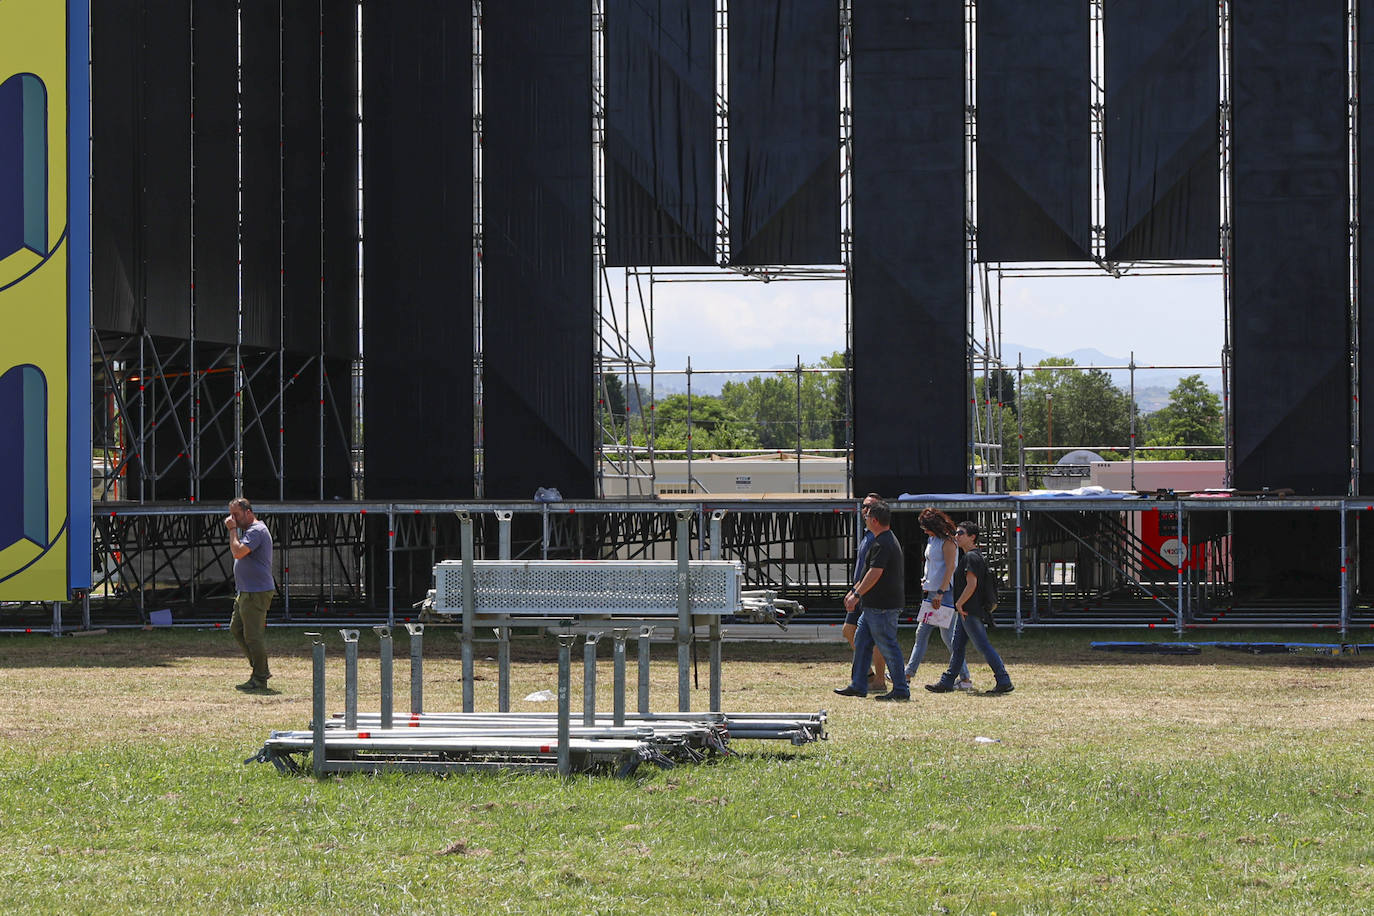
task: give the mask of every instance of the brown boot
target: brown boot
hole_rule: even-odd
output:
[[[887,688],[885,677],[880,676],[875,673],[870,673],[868,681],[868,690],[872,692],[876,691],[881,692],[885,692]]]

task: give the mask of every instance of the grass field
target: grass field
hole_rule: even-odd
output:
[[[993,634],[1018,686],[1010,696],[916,694],[908,705],[834,697],[847,676],[843,646],[727,645],[724,706],[731,710],[830,711],[830,741],[799,748],[771,742],[735,742],[740,758],[665,771],[643,766],[633,778],[522,776],[283,777],[268,765],[242,765],[273,729],[306,727],[310,704],[310,640],[297,630],[269,633],[276,693],[246,696],[234,690],[247,668],[225,631],[129,632],[78,638],[0,637],[0,911],[7,913],[614,913],[727,911],[734,913],[1345,913],[1374,911],[1374,658],[1304,655],[1255,657],[1212,649],[1194,657],[1124,656],[1091,651],[1088,641],[1122,634]],[[428,630],[425,639],[426,709],[461,710],[459,643],[451,631]],[[517,643],[512,696],[555,686],[556,643],[533,640]],[[655,710],[676,706],[676,674],[669,647],[655,658]],[[376,642],[363,636],[361,707],[377,708]],[[496,707],[495,665],[479,653],[478,709]],[[342,706],[342,650],[330,630],[330,709]],[[403,635],[396,645],[397,709],[408,703],[408,649]],[[990,672],[973,656],[974,682],[990,688]],[[580,661],[575,654],[573,709],[580,710]],[[609,707],[610,661],[605,659],[600,684]],[[936,676],[933,661],[917,675],[921,684]]]

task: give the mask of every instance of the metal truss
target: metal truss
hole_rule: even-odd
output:
[[[722,555],[745,564],[745,587],[774,589],[805,605],[828,604],[847,590],[852,581],[851,577],[856,528],[853,517],[846,513],[784,513],[738,511],[729,514],[724,518]]]
[[[483,263],[484,241],[484,195],[483,190],[484,160],[484,87],[482,15],[483,0],[472,0],[472,108],[473,216],[472,233],[473,421],[474,494],[479,497],[484,494],[485,449],[484,444],[484,335],[483,329],[484,287]]]
[[[1221,95],[1219,101],[1221,225],[1219,229],[1221,257],[1217,262],[1113,261],[1107,259],[1105,139],[1109,113],[1106,108],[1105,30],[1110,27],[1103,0],[1090,0],[1088,8],[1090,43],[1090,112],[1092,203],[1091,251],[1095,264],[1000,264],[980,261],[977,243],[977,0],[965,0],[966,32],[966,105],[965,128],[968,283],[969,420],[972,446],[968,480],[972,492],[998,492],[1011,480],[1022,490],[1032,485],[1036,469],[1027,463],[1023,446],[1010,461],[1003,444],[1011,431],[1003,429],[1000,406],[1006,393],[995,390],[1004,370],[1017,372],[1017,395],[1025,368],[1018,358],[1014,367],[1004,362],[1001,348],[1002,282],[1004,278],[1055,277],[1097,277],[1222,275],[1224,292],[1224,344],[1218,365],[1154,366],[1150,368],[1220,369],[1223,381],[1223,406],[1228,486],[1234,470],[1234,431],[1231,413],[1231,345],[1230,45],[1230,0],[1220,0]],[[1132,412],[1130,441],[1123,446],[1135,458],[1136,415]],[[1101,368],[1130,369],[1134,405],[1134,357],[1127,366]],[[983,397],[977,397],[977,379],[983,379]],[[1017,442],[1024,444],[1018,412]]]
[[[178,506],[111,507],[97,503],[94,519],[93,558],[96,582],[88,598],[108,621],[147,623],[150,610],[175,606],[195,618],[209,611],[225,611],[234,596],[232,559],[227,552],[221,511],[193,514]],[[274,551],[280,571],[279,582],[283,620],[333,607],[360,608],[365,602],[365,513],[295,511],[271,514]]]
[[[965,270],[966,349],[965,402],[970,406],[967,418],[970,445],[966,481],[969,492],[1002,492],[1005,488],[1004,473],[1001,371],[1000,299],[995,301],[990,296],[987,266],[980,261],[978,245],[977,204],[977,4],[976,0],[966,0],[964,72],[965,234],[966,261]],[[978,388],[979,379],[982,383],[981,397]]]
[[[1091,626],[1117,627],[1300,626],[1342,629],[1374,625],[1374,610],[1359,585],[1359,559],[1351,523],[1369,510],[1364,500],[1299,498],[1023,500],[991,495],[979,501],[953,503],[901,502],[894,505],[894,528],[911,551],[922,541],[914,515],[929,504],[980,523],[985,553],[1003,582],[999,621],[1019,628]],[[856,539],[855,504],[850,500],[742,501],[657,500],[621,503],[313,503],[259,504],[260,513],[273,533],[278,561],[278,594],[269,620],[277,626],[366,619],[393,624],[420,616],[411,606],[425,596],[437,561],[462,557],[460,510],[473,518],[474,549],[480,558],[661,560],[675,557],[679,538],[686,536],[694,556],[739,561],[748,589],[764,588],[808,606],[808,620],[838,620],[850,580]],[[90,627],[147,626],[154,610],[171,609],[177,625],[220,626],[228,620],[234,589],[221,509],[217,506],[96,504],[94,529],[95,587],[80,601],[64,605],[0,604],[0,630],[63,631]],[[1339,598],[1300,593],[1237,598],[1230,537],[1237,515],[1276,512],[1339,515],[1330,568],[1311,572],[1339,585]],[[1146,513],[1152,509],[1188,539],[1188,555],[1164,556],[1141,537]],[[677,511],[690,515],[679,528]]]
[[[1089,0],[1090,68],[1090,117],[1091,148],[1090,158],[1093,181],[1091,229],[1091,254],[1096,262],[1105,266],[1108,243],[1106,222],[1105,147],[1106,101],[1105,39],[1103,27],[1105,0]]]
[[[653,403],[653,324],[652,283],[643,286],[637,273],[625,270],[623,290],[617,297],[614,275],[606,268],[606,115],[605,0],[592,0],[593,259],[596,282],[594,302],[597,349],[595,388],[597,392],[597,493],[603,497],[635,497],[652,491],[654,475],[654,416],[640,396],[647,393],[649,406]],[[616,414],[610,389],[610,377],[621,380],[626,409],[623,415]]]
[[[655,444],[655,421],[652,409],[658,374],[681,374],[677,369],[666,373],[654,357],[654,289],[658,283],[759,281],[766,282],[830,280],[844,283],[845,353],[852,353],[852,215],[852,124],[850,51],[851,0],[841,0],[839,9],[840,111],[842,263],[838,266],[730,265],[729,137],[729,0],[714,1],[714,25],[716,73],[714,120],[716,187],[714,236],[716,268],[630,267],[612,270],[605,266],[606,208],[605,0],[593,0],[593,249],[598,280],[595,301],[598,346],[597,373],[599,432],[598,457],[598,494],[604,497],[643,497],[653,492],[655,458],[662,456]],[[623,379],[628,409],[623,417],[612,414],[607,380],[612,374]],[[852,482],[852,388],[850,384],[845,414],[847,477]],[[756,370],[729,368],[719,372],[748,373]],[[689,387],[694,367],[686,366]]]
[[[1351,474],[1347,495],[1360,494],[1361,458],[1361,414],[1360,401],[1362,368],[1360,343],[1361,321],[1360,294],[1360,184],[1359,53],[1359,0],[1347,0],[1347,58],[1348,185],[1349,189],[1348,211],[1349,229],[1348,237],[1349,293],[1350,389],[1350,460]]]
[[[1221,223],[1219,233],[1223,287],[1223,344],[1221,357],[1222,369],[1223,422],[1226,466],[1224,484],[1231,487],[1235,469],[1234,443],[1235,439],[1234,420],[1231,412],[1234,354],[1232,334],[1234,249],[1233,242],[1232,132],[1231,75],[1231,0],[1218,0],[1220,66],[1218,119],[1220,162]]]
[[[854,491],[854,462],[853,313],[853,204],[854,200],[853,183],[853,0],[840,0],[840,34],[839,38],[840,74],[840,174],[841,263],[844,287],[844,369],[846,374],[844,414],[844,443],[846,463],[846,491],[852,495]]]
[[[276,480],[276,492],[254,492],[254,499],[285,498],[287,443],[287,393],[312,392],[301,400],[318,406],[311,432],[319,453],[317,482],[308,495],[324,499],[326,441],[351,457],[356,492],[361,473],[357,461],[359,427],[353,415],[359,395],[360,363],[352,361],[349,401],[341,403],[326,375],[324,284],[317,289],[320,323],[312,343],[295,349],[254,347],[245,341],[241,313],[236,315],[234,340],[204,340],[197,322],[195,203],[193,186],[189,217],[191,230],[190,285],[185,298],[186,337],[173,339],[153,335],[146,326],[129,333],[94,331],[91,340],[94,416],[93,495],[99,511],[106,502],[146,503],[176,499],[195,504],[206,498],[225,499],[243,492],[245,450],[264,465],[252,469],[252,478]],[[243,260],[242,188],[243,154],[241,138],[237,150],[238,207],[237,246],[240,266]],[[356,65],[361,63],[361,4],[354,0]],[[287,304],[284,277],[277,288],[279,322],[283,322]],[[356,218],[360,247],[362,190],[358,184]],[[361,89],[359,85],[356,129],[361,125]],[[357,172],[357,160],[340,168]],[[330,167],[321,153],[320,174]],[[320,222],[320,244],[323,251],[325,226]],[[359,333],[360,312],[351,330]],[[361,271],[355,279],[361,296]],[[213,483],[214,493],[206,493],[207,482]],[[194,119],[190,142],[195,149]],[[278,341],[285,325],[278,323]]]
[[[649,494],[656,456],[653,411],[633,402],[624,417],[609,411],[608,375],[624,378],[627,400],[655,396],[654,289],[656,283],[831,280],[844,282],[846,371],[852,361],[853,175],[852,0],[839,0],[841,265],[729,268],[729,165],[728,0],[715,0],[717,196],[716,268],[628,268],[618,277],[606,269],[606,0],[592,0],[593,236],[600,434],[599,493],[625,502],[530,504],[285,503],[261,507],[274,535],[282,569],[273,623],[310,622],[354,614],[395,621],[425,589],[435,562],[460,555],[458,509],[473,514],[476,549],[491,558],[655,559],[672,555],[676,541],[675,508],[695,509],[689,532],[700,555],[710,550],[745,564],[745,582],[833,612],[849,583],[855,528],[851,501],[630,501]],[[189,339],[174,342],[145,333],[93,335],[100,471],[95,476],[95,586],[82,605],[52,606],[52,631],[62,632],[79,606],[83,625],[147,625],[152,609],[175,608],[178,620],[202,625],[227,616],[234,585],[218,506],[202,508],[207,480],[243,487],[245,446],[267,457],[267,472],[285,489],[285,395],[295,385],[319,385],[320,423],[356,454],[358,405],[338,404],[324,377],[324,353],[302,354],[197,340],[192,299]],[[1168,503],[1187,532],[1192,511],[1336,510],[1341,514],[1340,606],[1280,599],[1236,613],[1228,531],[1189,543],[1208,547],[1202,569],[1164,569],[1129,521],[1148,504],[1111,501],[1067,508],[994,501],[943,507],[983,521],[987,548],[1010,596],[1000,613],[1017,626],[1201,626],[1245,622],[1341,627],[1374,618],[1360,589],[1358,553],[1346,517],[1366,507],[1340,501],[1285,500],[1283,505],[1211,500],[1201,505]],[[1032,471],[1021,448],[1013,465],[1003,451],[1001,377],[1001,284],[1004,277],[1222,274],[1225,298],[1222,367],[1229,483],[1234,464],[1231,401],[1231,0],[1219,0],[1221,258],[1218,263],[1107,262],[1103,154],[1107,118],[1103,63],[1104,1],[1089,3],[1092,40],[1093,265],[1000,265],[979,261],[977,218],[977,0],[965,0],[965,171],[970,489],[997,492],[1012,478],[1026,488]],[[482,493],[483,0],[472,0],[474,456],[478,495]],[[1357,2],[1349,0],[1351,317],[1358,328]],[[0,629],[46,625],[48,605],[7,605],[0,609]],[[1351,398],[1352,493],[1359,474],[1358,400]],[[1352,335],[1352,394],[1359,394],[1358,335]],[[717,545],[708,516],[725,510]],[[852,408],[846,418],[846,457],[852,459]],[[897,505],[899,525],[908,513],[922,504]],[[984,379],[983,398],[974,397],[976,378]]]
[[[243,454],[249,442],[259,447],[253,452],[268,464],[258,474],[278,481],[277,493],[254,494],[255,498],[284,498],[286,445],[285,394],[295,386],[314,386],[310,401],[319,405],[319,429],[335,437],[335,446],[351,456],[355,450],[350,403],[340,403],[326,379],[323,356],[278,350],[254,351],[237,345],[203,344],[193,338],[171,341],[145,333],[130,335],[92,334],[94,399],[98,416],[93,445],[99,454],[93,473],[93,498],[98,502],[153,502],[176,498],[200,503],[206,480],[216,481],[215,500],[243,492]],[[323,495],[325,439],[319,439],[317,497]],[[222,492],[225,480],[231,483],[233,494]]]

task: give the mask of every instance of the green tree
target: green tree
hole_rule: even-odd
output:
[[[601,394],[602,406],[609,411],[612,417],[622,421],[626,414],[626,403],[624,386],[619,376],[612,373],[605,373],[602,377],[602,390]]]
[[[625,428],[626,416],[623,385],[619,377],[612,373],[602,373],[598,398],[601,421],[602,437],[603,444],[622,443],[626,440]]]
[[[1012,373],[1004,369],[993,369],[986,376],[978,375],[974,377],[974,396],[977,402],[978,429],[974,433],[975,441],[999,441],[1003,443],[1005,460],[1014,463],[1018,460],[1017,445],[1018,426],[1016,412],[1016,380]],[[1034,464],[1038,459],[1030,459]]]
[[[702,453],[717,450],[747,449],[760,447],[747,423],[741,422],[720,397],[693,395],[689,402],[687,394],[674,394],[655,403],[655,441],[657,449],[682,450],[688,448],[689,438],[693,451]]]
[[[1207,388],[1200,375],[1194,374],[1182,378],[1171,391],[1168,405],[1143,418],[1143,437],[1147,445],[1192,446],[1219,445],[1224,442],[1222,407],[1220,397]],[[1175,457],[1195,460],[1218,457],[1215,451],[1195,449],[1145,454],[1153,458]]]
[[[849,377],[846,371],[831,371],[807,376],[806,384],[816,389],[817,413],[816,422],[829,426],[829,448],[845,448],[849,411],[848,395]],[[817,368],[826,368],[834,370],[845,370],[847,367],[845,353],[835,351],[815,364]],[[823,432],[818,429],[818,436],[824,436]]]
[[[754,430],[760,448],[792,449],[797,446],[799,434],[802,448],[836,448],[844,446],[847,380],[843,372],[801,372],[799,392],[797,373],[782,370],[774,375],[751,378],[744,382],[727,382],[722,388],[721,399],[735,416]],[[844,367],[844,354],[835,352],[814,364],[802,366],[805,369]]]
[[[1015,416],[1017,393],[1015,374],[1005,369],[992,369],[985,378],[982,374],[974,377],[975,394],[981,403],[994,399]]]
[[[648,389],[636,382],[632,382],[626,387],[625,395],[627,412],[631,415],[642,414],[647,406],[652,404],[653,400]]]
[[[1129,396],[1114,383],[1108,373],[1099,369],[1063,369],[1077,365],[1072,359],[1057,357],[1043,360],[1025,376],[1019,406],[1027,446],[1055,446],[1054,456],[1061,456],[1068,448],[1125,446],[1129,441],[1132,406]]]
[[[604,373],[601,378],[599,401],[603,445],[609,446],[628,443],[643,447],[648,441],[648,420],[638,408],[642,397],[647,403],[647,393],[636,384],[632,384],[628,391],[621,377],[613,373]]]

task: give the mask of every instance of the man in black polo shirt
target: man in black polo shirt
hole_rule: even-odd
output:
[[[885,502],[877,501],[870,506],[865,521],[874,539],[867,552],[865,570],[861,579],[845,598],[846,611],[862,606],[856,634],[850,685],[834,690],[839,696],[867,696],[869,665],[875,645],[885,659],[892,681],[892,690],[875,698],[884,701],[908,701],[910,696],[897,637],[897,620],[905,605],[903,553],[890,527],[891,509]]]

